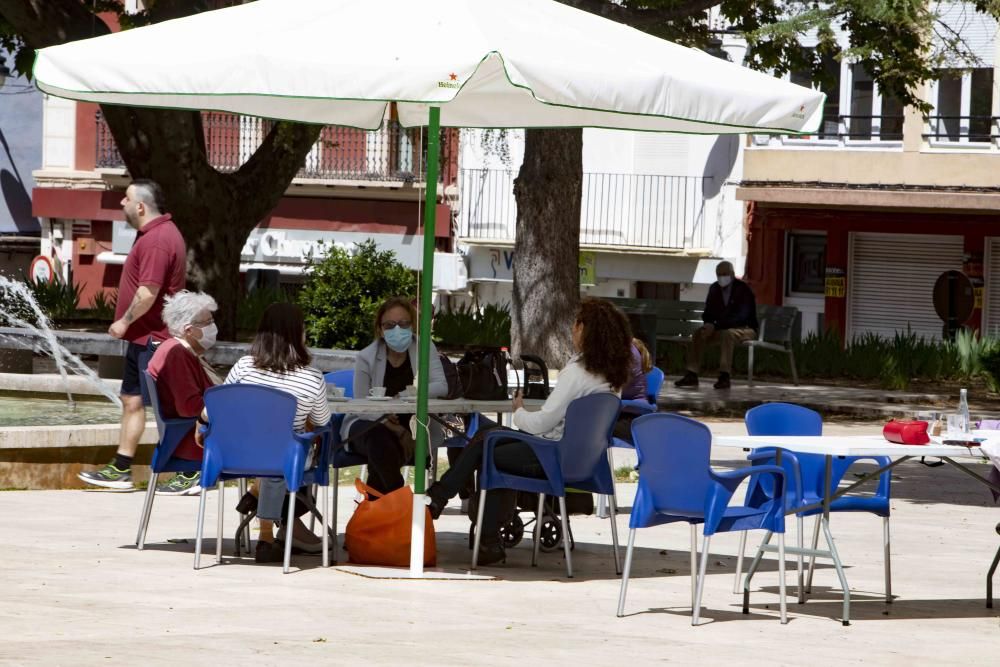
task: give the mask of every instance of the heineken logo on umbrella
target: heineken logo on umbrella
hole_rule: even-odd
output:
[[[792,117],[797,119],[804,120],[805,118],[805,105],[800,105],[798,112],[790,114]]]
[[[451,88],[456,89],[461,87],[461,84],[458,80],[458,76],[454,73],[450,73],[447,81],[438,81],[438,87],[443,88]]]

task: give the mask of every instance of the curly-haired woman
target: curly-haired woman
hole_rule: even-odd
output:
[[[513,423],[520,431],[557,441],[562,437],[567,409],[572,400],[600,392],[618,391],[629,381],[632,340],[630,325],[624,314],[609,302],[587,297],[579,307],[572,330],[573,345],[576,352],[560,373],[555,387],[539,411],[527,411],[519,394],[513,398]],[[515,493],[498,489],[487,493],[478,563],[486,565],[503,560],[506,556],[498,533],[514,506]],[[449,499],[455,496],[480,465],[482,458],[482,436],[473,439],[464,449],[458,459],[439,481],[428,489],[431,513],[437,518]],[[541,465],[528,444],[515,440],[500,440],[495,447],[494,460],[499,470],[517,475],[542,478],[544,474]],[[501,427],[489,425],[480,429],[479,434]]]

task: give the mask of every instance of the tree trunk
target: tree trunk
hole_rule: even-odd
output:
[[[571,329],[575,312],[579,302],[579,239],[582,183],[582,129],[528,129],[525,134],[524,160],[514,184],[517,215],[513,273],[512,334],[514,355],[533,354],[542,358],[549,367],[561,368],[572,354]]]

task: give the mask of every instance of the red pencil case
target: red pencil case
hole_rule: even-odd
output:
[[[920,420],[903,421],[891,420],[883,427],[883,436],[890,442],[909,445],[926,445],[930,440],[929,436],[927,432],[928,426],[928,422]]]

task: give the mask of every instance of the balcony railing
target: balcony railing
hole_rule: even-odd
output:
[[[936,142],[990,143],[1000,139],[1000,117],[994,116],[973,115],[969,116],[947,115],[928,116],[928,132],[922,136],[926,139]]]
[[[618,246],[670,249],[706,248],[712,241],[705,220],[704,177],[630,174],[584,173],[581,205],[580,243],[585,245]],[[468,239],[507,241],[514,240],[517,213],[513,190],[514,174],[505,170],[463,169],[459,172],[460,200],[460,235]]]
[[[816,141],[828,144],[901,143],[903,138],[903,118],[898,115],[838,115],[835,122],[831,119],[824,119],[823,125],[817,133],[810,135],[782,135],[778,137],[771,135],[756,135],[755,145],[765,145],[776,143]]]
[[[420,128],[403,128],[397,121],[387,121],[379,130],[371,131],[335,126],[324,126],[318,140],[306,157],[298,178],[356,181],[423,182],[426,153],[426,138]],[[203,127],[209,162],[215,168],[225,172],[235,171],[258,149],[274,122],[260,118],[213,112],[203,112]],[[96,115],[97,133],[96,166],[100,168],[122,168],[124,164],[108,126],[99,111]],[[452,156],[457,145],[456,130],[444,129],[441,136],[442,155],[439,182],[450,183],[454,172]]]

